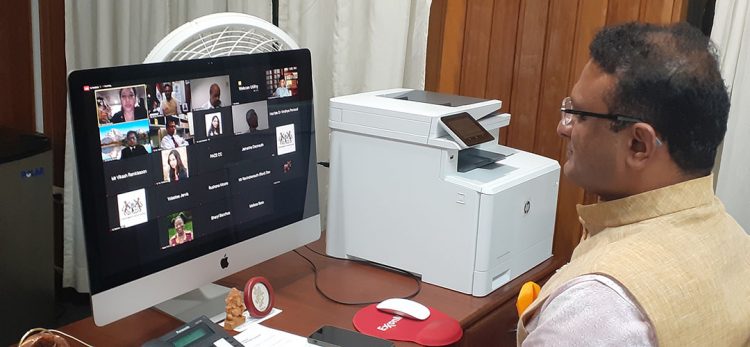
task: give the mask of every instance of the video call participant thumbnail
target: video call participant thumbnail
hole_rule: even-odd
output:
[[[101,96],[96,96],[99,125],[107,124],[111,123],[112,112],[111,108],[105,99]]]
[[[120,110],[112,116],[111,121],[113,123],[127,122],[147,118],[147,111],[140,101],[145,95],[145,86],[129,86],[131,87],[120,88],[118,91],[120,107]]]
[[[195,227],[200,229],[201,233],[201,237],[206,237],[206,239],[210,239],[210,235],[217,232],[231,228],[234,222],[233,220],[234,214],[231,210],[231,203],[227,200],[222,200],[203,204],[201,204],[200,208],[193,209],[193,219]]]
[[[150,204],[150,211],[152,218],[157,217],[163,217],[176,211],[181,211],[190,209],[201,203],[200,194],[196,194],[197,188],[195,181],[200,178],[191,178],[189,179],[175,183],[169,182],[161,182],[151,186],[147,189],[147,193]]]
[[[190,143],[177,133],[178,125],[180,122],[178,118],[172,117],[166,117],[166,134],[162,138],[160,142],[160,148],[163,150],[173,149],[175,148],[188,146]]]
[[[193,110],[207,110],[214,109],[231,105],[231,94],[229,86],[229,76],[219,76],[199,79],[190,80],[191,101],[193,105]]]
[[[192,121],[195,138],[196,143],[209,139],[213,139],[227,135],[231,135],[232,133],[233,124],[231,112],[231,108],[225,108],[194,111],[192,114]]]
[[[250,71],[247,70],[243,71],[239,71],[231,76],[230,78],[232,89],[232,105],[251,103],[261,101],[265,101],[268,97],[267,89],[265,85],[265,71]]]
[[[206,126],[208,130],[207,131],[207,135],[208,137],[217,136],[222,134],[221,120],[220,113],[218,114],[213,114],[210,118],[206,118],[207,123]]]
[[[274,206],[273,185],[260,185],[250,192],[243,194],[233,196],[232,201],[232,212],[234,223],[244,223],[248,222],[252,224],[259,223],[262,217],[269,215],[274,211]]]
[[[190,242],[194,240],[193,224],[190,211],[182,211],[166,216],[169,223],[166,227],[167,241],[164,247],[165,248],[177,246]]]
[[[179,110],[179,105],[176,99],[172,97],[172,84],[167,82],[162,85],[162,91],[164,95],[160,105],[161,109],[161,113],[165,116],[173,116],[178,114]]]
[[[298,77],[297,72],[297,67],[287,67],[279,69],[274,69],[266,71],[267,88],[269,93],[269,98],[281,98],[290,97],[296,95],[297,81]]]
[[[148,155],[138,155],[133,157],[116,160],[103,163],[104,183],[107,195],[112,195],[117,194],[135,189],[149,186],[153,184],[153,178],[152,161]]]
[[[145,143],[148,136],[149,127],[147,119],[137,121],[113,124],[102,125],[98,128],[99,132],[99,137],[102,155],[102,161],[107,162],[122,159],[122,151],[131,145],[128,144],[127,134],[133,131],[137,142],[142,138]],[[148,152],[149,148],[143,148]]]
[[[142,188],[107,197],[107,209],[109,218],[110,230],[114,231],[146,223],[150,218],[148,210],[149,206],[146,189]]]
[[[258,133],[269,128],[267,101],[264,100],[257,102],[235,105],[232,108],[232,117],[234,124],[234,133],[238,135],[243,134],[253,134]]]
[[[189,177],[188,170],[188,163],[187,148],[182,147],[174,149],[161,151],[162,161],[162,168],[164,176],[164,181],[171,182],[176,182],[187,179]]]
[[[231,190],[234,183],[230,181],[226,168],[194,176],[190,180],[190,186],[191,196],[194,196],[195,200],[203,203],[223,200],[227,200],[231,195]]]
[[[126,133],[126,143],[124,147],[120,152],[121,154],[120,158],[125,159],[130,158],[141,155],[148,154],[148,152],[144,146],[139,143],[138,135],[136,131],[131,130]]]
[[[301,177],[307,172],[307,159],[297,153],[293,153],[284,155],[277,156],[273,159],[274,163],[273,172],[273,182],[284,182]]]
[[[222,170],[226,167],[235,165],[239,148],[236,147],[233,137],[223,136],[211,138],[210,141],[198,143],[192,147],[190,152],[191,160],[195,163],[199,163],[199,165],[194,165],[191,171],[194,176],[200,175],[218,170]]]

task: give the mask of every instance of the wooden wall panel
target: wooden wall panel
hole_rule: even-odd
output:
[[[641,0],[609,0],[606,22],[609,25],[611,25],[638,20],[639,16],[639,12],[641,5]],[[649,0],[642,0],[645,1]]]
[[[444,41],[443,36],[445,29],[446,10],[448,0],[433,0],[431,7],[428,26],[427,51],[427,56],[431,58],[426,60],[425,75],[425,85],[434,86],[438,86],[440,81],[442,62],[442,54]],[[446,63],[445,67],[449,66]]]
[[[485,93],[492,22],[492,16],[493,0],[472,0],[467,3],[464,43],[463,52],[472,52],[463,56],[462,61],[462,65],[460,87],[460,94],[463,95],[477,97],[484,97]]]
[[[511,106],[511,94],[515,61],[516,38],[521,0],[495,0],[493,15],[491,41],[489,51],[488,65],[485,97],[503,101],[502,112],[509,112]],[[506,144],[508,130],[505,126],[499,131],[500,143]]]
[[[678,22],[686,19],[687,18],[689,3],[688,5],[689,0],[675,0],[673,5],[673,9],[671,19],[669,22]]]
[[[544,55],[549,3],[545,1],[522,1],[519,13],[519,18],[516,55],[512,90],[510,111],[512,116],[507,139],[508,146],[527,151],[533,151],[534,137],[536,129],[536,123],[538,107],[537,99],[540,91],[541,79],[541,68]]]
[[[511,125],[500,132],[500,143],[565,162],[567,143],[557,136],[556,127],[559,120],[559,104],[562,98],[567,96],[589,58],[588,47],[595,34],[604,26],[635,20],[659,23],[678,21],[686,17],[687,0],[437,0],[432,2],[428,48],[426,90],[499,99],[503,101],[503,111],[512,113]],[[575,205],[597,201],[595,195],[586,193],[563,176],[560,181],[553,251],[556,263],[566,262],[580,238],[580,228]],[[486,72],[486,80],[479,81],[482,72]],[[492,33],[487,40],[487,29]]]
[[[552,1],[550,7],[549,23],[547,30],[546,50],[542,70],[542,83],[539,95],[539,113],[534,148],[535,153],[552,158],[558,158],[562,148],[562,140],[558,135],[556,129],[560,119],[560,109],[562,99],[569,95],[569,91],[571,62],[573,57],[573,48],[575,40],[577,1]]]
[[[640,20],[643,21],[653,23],[668,23],[672,21],[673,0],[649,0],[642,2],[641,7]]]
[[[0,114],[0,126],[16,129],[26,132],[35,131],[34,80],[33,69],[33,59],[31,34],[32,30],[31,21],[31,3],[27,1],[5,1],[0,16],[0,68],[0,105],[4,105]]]
[[[54,167],[54,184],[60,187],[64,186],[64,162],[66,127],[67,88],[66,79],[67,73],[65,55],[65,6],[63,1],[41,1],[39,7],[40,29],[40,41],[42,80],[42,101],[44,121],[44,133],[49,137],[52,144]]]
[[[465,25],[467,0],[447,0],[443,3],[445,16],[444,23],[442,46],[439,52],[441,61],[439,72],[438,82],[435,90],[440,90],[447,93],[458,94],[460,85],[463,48],[463,43],[465,32]],[[432,9],[441,3],[433,3]]]

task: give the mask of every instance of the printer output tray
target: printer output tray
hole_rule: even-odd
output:
[[[457,172],[465,172],[494,163],[505,158],[507,156],[505,155],[475,148],[468,148],[458,152],[458,163]]]

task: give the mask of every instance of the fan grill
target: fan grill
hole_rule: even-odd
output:
[[[222,28],[218,28],[211,32],[203,32],[193,37],[191,42],[184,44],[183,48],[172,51],[167,60],[173,61],[235,55],[278,51],[290,49],[290,47],[276,37],[254,27],[246,26],[241,27],[235,26],[227,26]]]

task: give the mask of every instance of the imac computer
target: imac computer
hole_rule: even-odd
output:
[[[278,52],[74,71],[69,76],[70,105],[79,180],[94,322],[101,326],[189,292],[255,264],[318,239],[321,231],[317,188],[311,63],[308,49]],[[218,304],[217,312],[224,311],[224,304]]]

